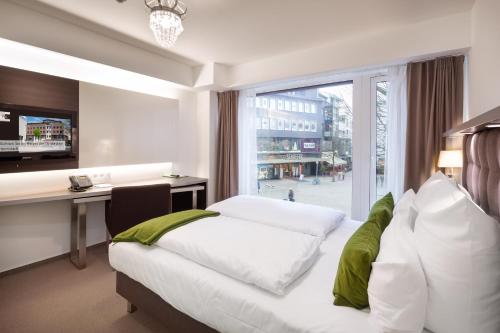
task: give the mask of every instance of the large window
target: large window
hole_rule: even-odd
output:
[[[241,193],[252,194],[283,200],[290,200],[340,209],[353,219],[362,220],[366,218],[372,204],[389,191],[397,191],[395,181],[401,182],[401,170],[397,169],[404,143],[391,126],[396,120],[391,109],[398,110],[396,95],[389,94],[396,88],[399,81],[393,81],[382,70],[370,73],[356,73],[339,75],[337,83],[287,90],[282,88],[293,84],[274,85],[276,92],[268,91],[255,95],[255,91],[250,89],[243,94],[249,100],[244,102],[240,114],[250,126],[240,126],[239,131],[241,147],[240,156],[247,167],[240,174]],[[256,127],[251,126],[255,118]],[[386,161],[388,154],[392,158]]]
[[[341,209],[350,215],[351,210],[352,180],[353,84],[351,82],[311,88],[306,88],[257,96],[257,170],[259,195],[274,198],[314,204]],[[277,109],[267,107],[267,99],[279,101]]]
[[[376,176],[375,199],[379,199],[387,193],[385,174],[385,164],[387,140],[387,130],[388,108],[387,102],[389,83],[383,78],[375,81],[375,98],[373,102],[375,106],[375,172]]]

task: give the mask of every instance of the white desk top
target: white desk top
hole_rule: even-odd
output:
[[[107,196],[111,194],[111,187],[103,188],[98,188],[94,187],[84,192],[72,192],[67,189],[63,189],[49,192],[36,192],[28,194],[5,197],[0,197],[0,206],[5,206],[36,203],[63,200],[71,200],[81,198],[85,198],[103,196]],[[207,182],[207,179],[194,177],[170,178],[163,177],[149,180],[145,180],[127,183],[113,184],[114,187],[123,186],[137,186],[159,184],[171,184],[172,188],[184,187]]]

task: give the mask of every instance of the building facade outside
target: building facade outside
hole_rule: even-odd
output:
[[[352,170],[352,109],[343,98],[333,95],[321,94],[327,102],[323,109],[325,122],[323,136],[323,143],[322,147],[324,152],[337,157],[346,162],[344,166],[344,171],[348,171]]]
[[[264,95],[256,97],[257,123],[258,180],[290,178],[300,178],[310,176],[332,175],[340,170],[344,171],[349,167],[351,147],[352,123],[352,112],[350,117],[344,101],[340,98],[327,94],[323,94],[317,89],[305,89]]]

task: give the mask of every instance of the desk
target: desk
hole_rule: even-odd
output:
[[[7,206],[65,200],[71,201],[71,224],[70,247],[70,260],[77,268],[82,269],[86,267],[86,233],[87,203],[111,200],[111,187],[103,188],[95,188],[95,187],[83,192],[72,192],[66,189],[57,191],[37,193],[26,195],[13,196],[6,198],[0,198],[0,206]],[[172,196],[172,212],[193,208],[206,208],[207,183],[207,179],[194,177],[184,177],[182,178],[163,178],[116,184],[112,187],[125,186],[138,186],[160,184],[170,184]]]

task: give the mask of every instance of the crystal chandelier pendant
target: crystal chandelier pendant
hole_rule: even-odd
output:
[[[179,36],[183,31],[182,19],[186,13],[186,6],[181,2],[177,0],[146,0],[145,2],[147,7],[151,9],[150,18],[150,27],[154,35],[157,42],[163,47],[169,48],[173,46]]]
[[[164,47],[172,47],[176,41],[178,37],[183,31],[182,21],[179,16],[171,12],[164,10],[153,10],[150,15],[150,27],[154,34],[155,38],[160,45]]]

